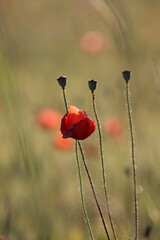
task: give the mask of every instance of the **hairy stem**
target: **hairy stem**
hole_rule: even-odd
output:
[[[61,89],[63,90],[63,97],[65,105],[66,111],[67,113],[68,111],[68,106],[65,92],[65,89]]]
[[[135,154],[134,136],[133,127],[131,112],[130,102],[129,91],[129,87],[127,82],[126,85],[126,96],[127,108],[129,124],[130,132],[132,153],[132,160],[133,176],[133,181],[134,197],[134,203],[135,219],[135,234],[134,239],[137,240],[138,238],[138,208],[137,191],[137,182],[136,171]]]
[[[95,116],[97,124],[99,137],[99,146],[100,150],[101,164],[102,170],[103,184],[105,196],[107,207],[107,208],[109,219],[111,226],[113,234],[115,240],[118,240],[118,238],[117,238],[113,222],[111,214],[110,206],[109,202],[109,198],[108,194],[106,178],[105,171],[104,156],[103,151],[103,147],[102,136],[100,123],[97,112],[96,107],[95,99],[95,95],[93,91],[92,94],[92,99],[93,109]]]
[[[77,143],[77,139],[75,142],[75,148],[76,156],[78,171],[80,186],[80,191],[82,203],[82,207],[83,209],[84,215],[87,225],[89,232],[89,234],[92,240],[94,240],[94,238],[90,224],[88,216],[86,209],[85,203],[84,201],[83,188],[81,175],[80,162],[79,164],[78,154]]]
[[[84,166],[85,169],[89,180],[90,184],[93,194],[98,210],[103,224],[107,238],[109,240],[110,240],[109,234],[107,228],[103,214],[97,198],[93,183],[90,173],[88,169],[88,168],[84,155],[80,141],[78,141],[78,143],[81,154]]]

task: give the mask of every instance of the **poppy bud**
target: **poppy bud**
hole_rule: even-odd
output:
[[[127,84],[130,79],[131,75],[131,71],[127,70],[126,70],[122,72],[123,77],[126,82]]]
[[[91,81],[88,81],[89,88],[93,93],[94,91],[95,90],[97,85],[97,81],[93,80],[89,80]]]
[[[63,90],[65,88],[66,84],[67,77],[65,76],[60,76],[57,80],[59,84],[62,88]]]

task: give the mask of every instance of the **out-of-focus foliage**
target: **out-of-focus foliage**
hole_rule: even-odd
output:
[[[59,128],[43,129],[37,121],[37,114],[43,109],[51,109],[64,115],[65,111],[61,91],[56,79],[62,75],[68,76],[67,91],[67,97],[70,104],[86,111],[91,118],[93,118],[90,92],[88,88],[88,80],[93,79],[99,80],[96,91],[97,107],[102,125],[104,145],[104,150],[111,209],[116,229],[120,239],[129,239],[133,231],[133,206],[131,166],[128,126],[125,103],[124,88],[121,72],[129,68],[132,72],[130,83],[132,110],[135,134],[137,167],[138,174],[139,222],[141,240],[147,228],[151,226],[150,239],[156,240],[160,239],[160,177],[159,173],[160,157],[160,124],[160,50],[159,46],[160,38],[159,28],[160,14],[160,4],[159,0],[149,1],[137,1],[117,0],[111,1],[89,0],[75,1],[41,0],[37,1],[1,0],[0,5],[0,143],[1,147],[0,156],[0,235],[5,236],[7,240],[53,240],[57,239],[72,240],[85,240],[89,238],[81,206],[78,177],[73,145],[65,149],[61,140],[56,140],[59,133]],[[106,214],[101,172],[97,143],[97,134],[96,132],[82,143],[98,196],[103,209]],[[82,166],[86,205],[96,239],[101,240],[105,239],[103,228],[96,209],[85,173]],[[121,124],[119,136],[108,133],[112,130],[106,130],[106,122],[110,119],[119,119]]]

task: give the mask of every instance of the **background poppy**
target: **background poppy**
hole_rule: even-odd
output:
[[[60,150],[69,150],[73,148],[74,144],[74,140],[70,138],[64,139],[60,133],[58,133],[53,139],[53,145]]]
[[[106,40],[104,36],[101,32],[94,31],[90,31],[86,33],[82,36],[82,37],[80,41],[80,46],[82,51],[91,55],[96,55],[102,53],[105,48],[106,44]]]
[[[104,129],[107,134],[112,137],[116,137],[121,135],[122,131],[122,124],[119,118],[115,117],[110,117],[112,118],[108,118],[105,122],[104,125]]]
[[[5,240],[7,239],[3,236],[0,236],[0,240]]]
[[[58,128],[60,125],[62,114],[55,110],[51,109],[43,109],[37,114],[36,119],[37,123],[43,127],[47,129],[51,129]]]

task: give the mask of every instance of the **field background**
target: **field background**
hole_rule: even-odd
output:
[[[0,0],[0,144],[1,148],[0,155],[0,235],[5,236],[7,240],[85,240],[89,238],[81,206],[77,168],[75,159],[74,148],[69,151],[63,151],[54,147],[53,138],[59,130],[46,131],[36,124],[35,118],[38,111],[43,108],[52,108],[63,113],[65,112],[61,90],[56,80],[61,75],[68,76],[67,91],[67,97],[70,104],[86,111],[90,117],[94,119],[91,102],[91,98],[87,81],[91,79],[98,79],[98,87],[96,91],[97,107],[102,125],[107,118],[115,116],[121,119],[123,123],[124,138],[117,142],[103,132],[104,150],[111,209],[119,239],[129,239],[133,232],[132,176],[130,176],[131,163],[130,144],[125,102],[125,86],[121,73],[124,69],[132,69],[132,76],[130,87],[133,119],[135,132],[136,154],[138,179],[139,217],[140,239],[142,239],[146,228],[151,225],[151,234],[149,239],[160,240],[160,232],[160,119],[160,35],[159,31],[160,13],[160,2],[156,0],[152,1],[146,0],[137,1],[117,0],[112,1],[84,0],[79,1],[53,0],[24,1],[20,0]],[[104,196],[102,186],[100,161],[97,152],[97,146],[98,136],[96,132],[82,143],[86,150],[87,160],[102,207],[106,216]],[[94,203],[85,173],[82,166],[86,204],[96,240],[106,239],[102,225]],[[97,31],[102,33],[106,40],[106,46],[102,53],[95,55],[87,54],[81,49],[80,40],[87,31]]]

